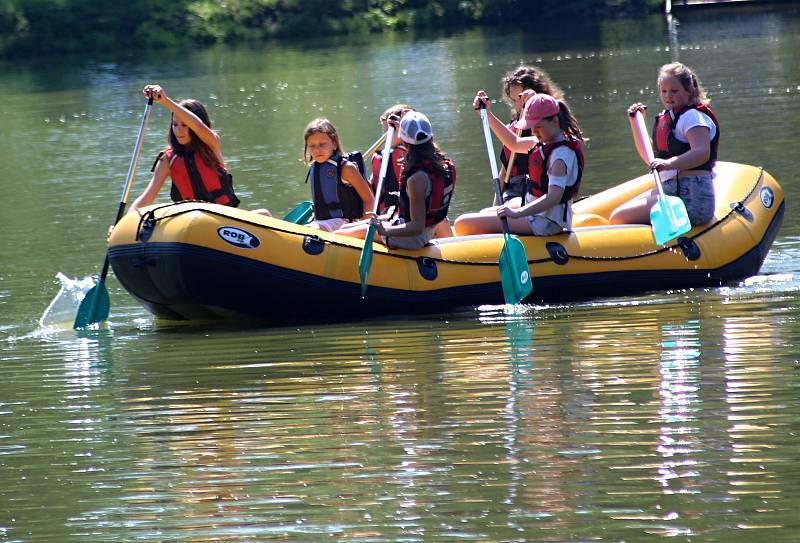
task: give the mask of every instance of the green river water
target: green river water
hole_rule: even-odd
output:
[[[529,34],[478,30],[442,37],[383,36],[350,42],[335,40],[175,53],[137,52],[100,58],[37,59],[0,64],[0,178],[5,194],[0,205],[0,542],[198,541],[481,541],[628,542],[649,541],[800,542],[800,363],[798,311],[800,224],[794,213],[798,124],[800,120],[800,11],[786,8],[680,11],[671,34],[664,17],[580,24],[570,33],[542,27]],[[764,166],[783,185],[788,205],[783,227],[759,275],[725,287],[608,298],[573,304],[522,307],[510,314],[497,307],[474,307],[451,313],[340,324],[265,328],[156,321],[109,276],[111,314],[106,328],[88,331],[38,326],[39,317],[58,291],[57,271],[78,278],[98,273],[144,105],[140,90],[146,82],[159,82],[175,97],[196,97],[207,104],[244,207],[284,212],[310,194],[300,159],[303,127],[315,116],[330,117],[348,149],[364,149],[380,135],[376,117],[394,102],[410,102],[430,117],[440,145],[460,168],[459,188],[450,218],[491,201],[484,139],[470,100],[481,87],[497,99],[501,75],[523,61],[544,67],[562,87],[589,140],[584,191],[591,194],[644,172],[631,141],[624,108],[635,100],[657,108],[656,67],[676,57],[698,70],[722,124],[720,159]],[[131,197],[143,189],[153,157],[164,144],[169,115],[155,108]]]

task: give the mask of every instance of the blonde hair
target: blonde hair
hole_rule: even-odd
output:
[[[662,65],[658,72],[657,84],[660,85],[663,80],[669,77],[675,77],[683,87],[690,95],[690,103],[707,105],[710,101],[705,92],[694,70],[679,62]]]
[[[314,160],[308,151],[308,139],[312,134],[321,133],[328,135],[334,143],[335,147],[334,154],[338,153],[344,155],[339,138],[338,133],[332,123],[326,118],[318,118],[311,121],[306,127],[304,131],[304,145],[302,161],[306,164],[310,164]]]

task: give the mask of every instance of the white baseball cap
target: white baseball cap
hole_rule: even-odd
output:
[[[429,119],[422,113],[415,111],[408,111],[401,119],[399,127],[399,138],[406,143],[413,145],[421,144],[429,141],[432,137],[432,128]]]

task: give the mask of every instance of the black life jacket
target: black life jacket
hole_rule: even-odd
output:
[[[513,162],[509,176],[510,179],[519,175],[524,175],[528,173],[528,169],[529,153],[517,153]],[[500,160],[502,164],[508,172],[508,162],[510,158],[511,152],[507,147],[501,146]],[[524,129],[519,136],[523,137],[530,137],[533,132],[529,129]],[[516,133],[515,123],[511,123],[507,126]]]
[[[665,110],[656,116],[652,137],[655,156],[664,159],[681,155],[691,149],[691,144],[682,142],[675,137],[674,130],[681,115],[692,108],[707,115],[714,122],[716,129],[716,133],[710,144],[710,153],[708,161],[692,169],[703,170],[712,170],[717,159],[720,130],[719,122],[712,110],[702,103],[683,108],[676,113]]]
[[[407,149],[401,145],[393,149],[389,157],[391,163],[388,165],[380,196],[376,193],[379,180],[382,154],[380,150],[372,156],[372,182],[373,192],[375,192],[379,202],[378,209],[379,213],[383,213],[390,208],[399,204],[400,178],[402,172],[403,162]]]
[[[311,185],[314,214],[315,219],[320,220],[335,218],[345,218],[351,220],[362,217],[364,213],[363,202],[356,189],[350,185],[343,182],[341,176],[341,171],[345,160],[354,162],[363,177],[365,171],[363,158],[360,152],[352,152],[344,159],[338,154],[334,155],[323,164],[312,162],[306,180],[312,179]]]
[[[187,200],[200,200],[234,207],[238,207],[240,201],[233,191],[232,175],[221,165],[209,165],[205,163],[199,153],[195,152],[186,154],[178,152],[171,148],[158,154],[151,172],[163,155],[168,160],[172,184],[170,194],[172,201],[177,202]]]
[[[532,149],[529,155],[529,174],[528,191],[535,199],[547,193],[549,184],[549,177],[547,171],[551,154],[557,147],[567,146],[576,153],[578,161],[578,173],[576,181],[573,185],[565,187],[560,204],[565,204],[577,196],[579,192],[585,162],[582,141],[571,138],[548,144],[539,143]],[[564,210],[565,220],[567,211],[566,206]]]
[[[399,197],[399,216],[406,221],[410,221],[410,202],[407,190],[407,179],[420,170],[426,172],[431,181],[431,191],[425,201],[426,214],[425,221],[425,226],[431,226],[440,222],[446,218],[455,188],[456,182],[456,170],[453,162],[447,159],[448,174],[442,178],[429,160],[422,160],[404,172],[403,178],[406,178],[401,183]]]

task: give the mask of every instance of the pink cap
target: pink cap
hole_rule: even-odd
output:
[[[546,94],[537,93],[528,99],[524,107],[522,115],[516,124],[516,129],[527,129],[531,128],[542,119],[559,114],[559,106],[558,101],[551,96]]]

